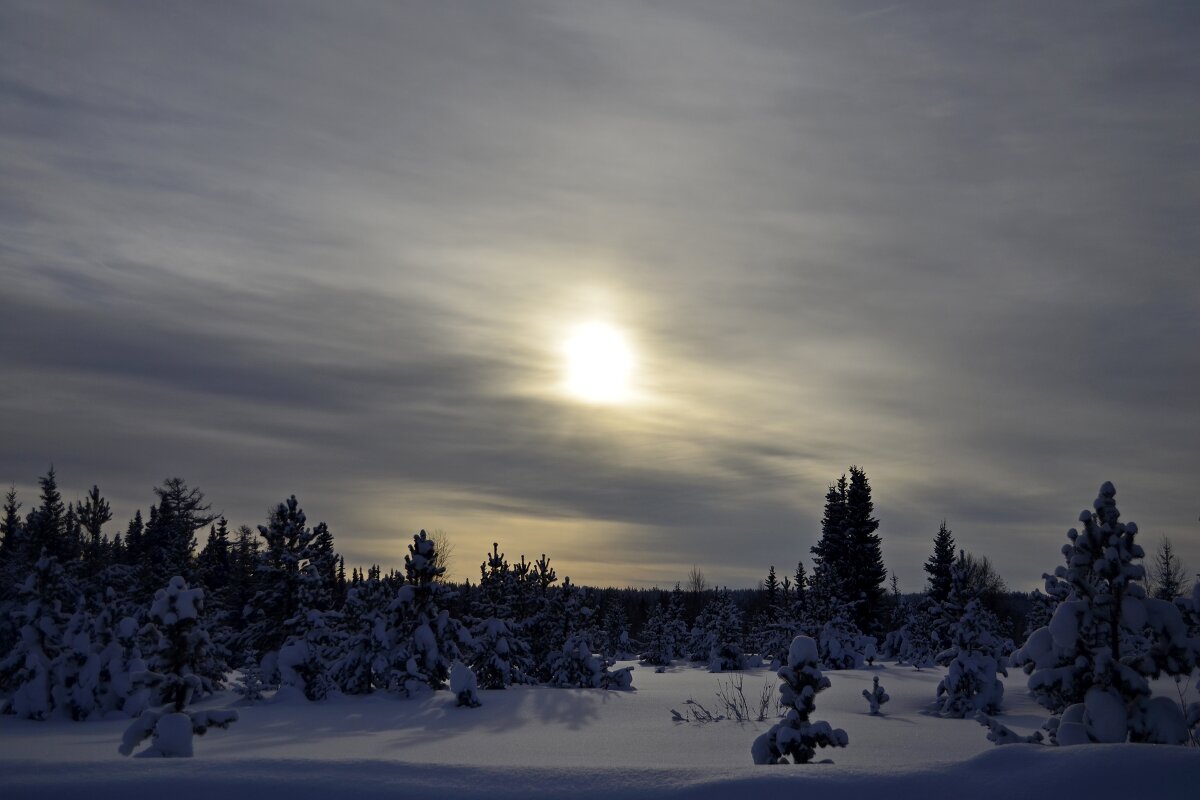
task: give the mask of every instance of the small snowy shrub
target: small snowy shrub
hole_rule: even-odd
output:
[[[258,662],[250,655],[241,668],[239,677],[232,688],[235,693],[241,696],[241,703],[252,704],[260,702],[264,699],[263,691],[264,687],[261,669]]]
[[[998,673],[1007,677],[1007,660],[998,654],[1002,645],[980,621],[980,617],[984,612],[978,600],[972,600],[968,604],[960,619],[950,627],[951,647],[939,655],[938,662],[948,663],[948,671],[937,686],[937,699],[940,715],[948,717],[974,717],[976,713],[995,714],[1001,709],[1004,690],[1003,685],[997,677]]]
[[[450,675],[450,689],[456,696],[458,706],[463,707],[474,708],[481,705],[477,691],[478,687],[475,674],[470,667],[456,660],[451,666]]]
[[[832,728],[826,721],[811,721],[810,716],[815,709],[814,697],[818,692],[830,686],[829,678],[824,677],[818,666],[818,650],[816,642],[805,636],[796,636],[789,649],[789,664],[778,671],[782,684],[780,688],[783,705],[788,709],[784,719],[754,741],[751,750],[754,763],[763,764],[792,763],[808,763],[815,754],[817,747],[845,747],[849,739],[844,730]]]
[[[881,715],[881,706],[891,699],[880,684],[878,676],[873,676],[873,687],[871,690],[863,689],[862,694],[869,704],[871,715]]]
[[[819,650],[822,664],[828,669],[836,670],[861,668],[864,664],[864,650],[868,642],[855,625],[847,609],[843,607],[836,612],[833,618],[822,627],[819,639]],[[869,643],[874,653],[874,639],[870,639]]]

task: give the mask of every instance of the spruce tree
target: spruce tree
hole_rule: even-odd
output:
[[[849,485],[846,492],[846,513],[845,517],[847,550],[844,588],[847,592],[844,598],[854,603],[854,621],[861,631],[872,633],[880,629],[879,613],[883,605],[884,589],[887,573],[882,560],[881,541],[877,533],[879,521],[873,517],[874,509],[870,486],[863,469],[851,465]]]
[[[39,506],[31,511],[24,522],[25,536],[27,541],[26,562],[30,565],[44,554],[55,559],[64,567],[70,562],[71,546],[67,538],[67,508],[57,487],[55,470],[52,465],[46,475],[38,480],[41,491]]]
[[[947,527],[944,519],[934,540],[934,548],[932,554],[924,565],[924,569],[929,576],[927,593],[934,602],[941,603],[946,600],[951,588],[951,573],[955,560],[955,541],[951,532]]]

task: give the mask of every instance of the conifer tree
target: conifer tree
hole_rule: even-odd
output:
[[[1053,717],[1048,725],[1059,744],[1116,741],[1183,743],[1188,735],[1184,712],[1168,698],[1151,698],[1148,677],[1190,675],[1200,657],[1200,640],[1190,637],[1178,606],[1161,599],[1147,598],[1143,588],[1144,568],[1137,562],[1145,553],[1134,540],[1138,526],[1121,521],[1112,483],[1104,483],[1091,510],[1080,512],[1081,529],[1071,528],[1063,551],[1067,562],[1046,577],[1048,594],[1068,593],[1055,610],[1049,626],[1033,632],[1023,647],[1014,654],[1013,663],[1029,673],[1029,688],[1040,703],[1062,717]],[[1146,647],[1131,652],[1122,649],[1123,633],[1145,636]]]
[[[471,663],[480,687],[486,689],[502,689],[511,684],[528,682],[531,666],[528,642],[519,632],[513,619],[514,613],[511,603],[518,590],[515,576],[504,555],[498,551],[498,543],[494,543],[492,552],[480,566],[481,578],[472,611],[477,620],[471,630],[474,645]]]
[[[445,569],[436,565],[434,544],[423,529],[415,536],[405,560],[405,579],[389,609],[393,626],[394,639],[390,656],[390,684],[404,695],[411,695],[423,686],[433,689],[443,689],[448,681],[450,665],[472,646],[469,632],[458,619],[451,616],[447,607],[455,592],[437,580]]]
[[[64,611],[65,604],[71,601],[74,594],[63,568],[56,558],[44,552],[22,584],[18,595],[19,605],[15,620],[20,624],[19,639],[15,648],[0,661],[0,694],[11,693],[10,710],[21,718],[41,720],[47,719],[55,707],[53,691],[53,667],[63,650],[63,631],[67,621]]]
[[[769,620],[773,621],[778,617],[780,600],[780,585],[776,575],[774,566],[771,565],[766,579],[763,584],[763,588],[765,605],[765,612]]]
[[[182,478],[174,477],[164,480],[162,486],[154,489],[159,503],[151,508],[150,520],[143,534],[144,539],[140,562],[141,569],[150,587],[161,586],[169,583],[171,577],[180,576],[186,581],[195,577],[194,551],[196,546],[196,531],[208,526],[217,518],[210,512],[211,508],[198,488],[188,486]]]
[[[348,588],[342,614],[342,628],[344,636],[339,653],[330,664],[329,675],[344,694],[368,694],[377,689],[387,689],[389,676],[389,656],[391,652],[391,640],[388,628],[388,609],[393,599],[392,594],[382,580],[378,569],[372,569],[367,576],[358,579]]]
[[[934,548],[932,554],[924,565],[924,569],[929,576],[928,594],[935,603],[942,603],[947,599],[951,586],[951,573],[955,560],[955,542],[951,531],[947,527],[944,519],[934,540]]]
[[[156,642],[151,663],[152,677],[167,705],[160,711],[145,711],[126,731],[119,749],[123,755],[129,755],[145,739],[153,737],[151,746],[137,755],[145,757],[191,757],[193,753],[192,734],[203,734],[211,727],[225,728],[239,717],[235,710],[217,710],[186,713],[186,708],[194,693],[203,689],[203,676],[210,643],[207,632],[200,623],[204,600],[203,589],[189,588],[182,577],[176,576],[156,594],[150,610],[151,621],[146,630]]]
[[[52,465],[46,475],[39,479],[39,485],[41,489],[40,504],[30,512],[26,519],[24,527],[27,542],[26,561],[30,565],[43,554],[55,559],[65,567],[71,560],[71,546],[67,539],[67,509],[58,490],[55,471]]]

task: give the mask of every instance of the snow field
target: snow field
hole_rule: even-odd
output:
[[[237,707],[242,718],[236,725],[195,739],[195,759],[139,760],[121,758],[116,751],[128,719],[81,723],[0,718],[0,797],[48,800],[59,797],[124,798],[170,792],[173,800],[191,797],[256,798],[342,797],[351,785],[359,796],[480,797],[729,797],[751,791],[829,790],[831,797],[947,797],[968,791],[972,798],[1038,796],[1055,789],[1065,797],[1191,799],[1200,780],[1200,749],[1145,745],[1096,745],[1068,748],[991,745],[978,722],[929,715],[942,669],[915,670],[890,663],[867,669],[825,672],[833,685],[818,695],[815,717],[848,731],[849,747],[818,751],[817,759],[832,758],[836,764],[752,766],[749,746],[776,720],[741,724],[729,720],[703,725],[672,723],[670,712],[690,697],[719,712],[715,691],[732,673],[716,674],[678,663],[661,674],[640,665],[634,672],[635,692],[525,687],[480,692],[481,708],[459,708],[452,692],[427,693],[410,701],[387,695],[340,697],[317,703],[296,699]],[[1048,715],[1027,696],[1023,673],[1006,680],[1006,724],[1023,734],[1034,730]],[[891,697],[882,716],[872,716],[862,694],[876,676]],[[753,705],[765,680],[778,683],[772,671],[754,668],[743,673],[746,698]],[[193,706],[197,709],[230,707],[238,696],[226,691]],[[1174,697],[1174,682],[1156,688],[1162,696]]]

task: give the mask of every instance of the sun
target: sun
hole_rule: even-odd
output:
[[[628,401],[631,395],[631,380],[634,363],[633,354],[625,336],[618,328],[603,322],[588,322],[574,327],[563,345],[565,361],[565,389],[568,394],[585,402],[601,404],[616,404]]]

